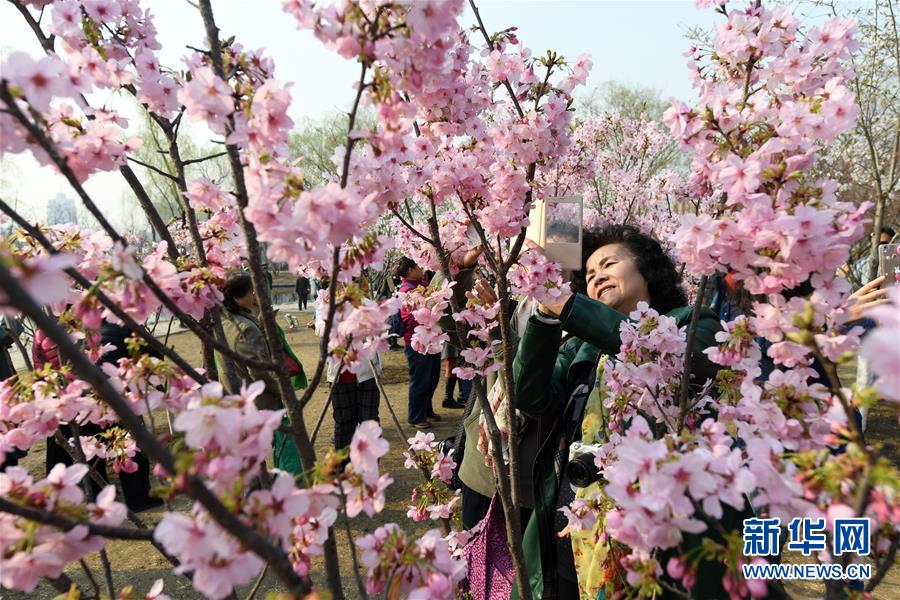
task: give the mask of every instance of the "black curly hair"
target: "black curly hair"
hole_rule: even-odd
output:
[[[416,267],[417,263],[409,257],[404,256],[401,257],[395,270],[396,274],[402,277],[406,277],[410,270]]]
[[[680,278],[674,262],[657,240],[633,226],[615,224],[583,232],[582,255],[582,268],[573,276],[573,290],[586,294],[587,287],[586,283],[587,261],[596,250],[609,244],[620,244],[625,248],[634,260],[641,275],[645,279],[650,297],[650,306],[662,315],[678,307],[686,306],[688,302],[686,294],[680,284]]]
[[[253,290],[252,280],[250,274],[242,271],[239,271],[231,274],[223,285],[221,290],[224,297],[222,304],[232,313],[241,312],[241,308],[235,300],[244,297]]]

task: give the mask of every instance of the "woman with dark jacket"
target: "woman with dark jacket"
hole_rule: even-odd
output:
[[[631,226],[614,225],[595,232],[584,232],[585,246],[596,249],[586,253],[583,270],[587,294],[569,294],[553,305],[540,305],[526,325],[514,363],[516,408],[527,416],[538,420],[540,445],[533,468],[533,513],[524,534],[526,560],[533,598],[545,598],[545,581],[549,587],[547,597],[579,598],[578,583],[570,540],[556,536],[566,524],[557,511],[575,497],[563,473],[569,446],[576,431],[581,431],[582,414],[573,414],[573,392],[593,385],[597,363],[601,356],[614,357],[620,350],[619,326],[642,300],[654,309],[675,319],[679,327],[690,325],[692,310],[680,285],[678,273],[673,262],[657,241]],[[715,376],[716,368],[701,351],[715,343],[714,336],[721,328],[715,313],[702,308],[692,353],[692,379],[695,385]]]

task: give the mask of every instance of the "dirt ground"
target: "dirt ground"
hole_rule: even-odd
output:
[[[407,369],[404,352],[388,352],[383,355],[384,367],[382,378],[388,398],[381,398],[380,419],[391,448],[382,467],[394,477],[394,483],[388,490],[385,510],[371,520],[362,514],[351,522],[354,537],[388,522],[402,523],[412,536],[420,535],[432,527],[427,524],[414,524],[406,518],[406,509],[412,487],[420,482],[420,473],[404,469],[402,452],[406,449],[405,437],[412,435],[413,430],[406,425]],[[143,596],[157,578],[165,581],[164,592],[177,600],[203,597],[191,589],[188,578],[174,573],[165,558],[148,542],[110,542],[107,547],[116,590],[132,585],[138,598]],[[897,421],[885,410],[870,416],[869,432],[872,439],[893,444],[889,454],[894,461],[900,463],[897,444]],[[318,338],[308,329],[286,330],[287,338],[307,370],[312,371],[318,357]],[[443,381],[435,395],[435,411],[444,417],[432,430],[438,440],[454,435],[462,411],[440,408],[443,391]],[[352,575],[350,548],[344,528],[336,530],[346,598],[359,597]],[[171,335],[168,342],[193,364],[201,364],[199,345],[194,335],[182,332]],[[327,387],[322,385],[304,412],[308,429],[313,430],[322,415],[327,396]],[[900,569],[895,565],[874,598],[885,600],[900,598]],[[0,590],[0,598],[19,599],[51,599],[58,593],[44,581],[30,594]],[[316,452],[320,457],[331,445],[333,421],[328,410],[315,441]],[[36,476],[43,476],[43,444],[34,447],[21,463]],[[822,587],[808,582],[788,586],[791,596],[804,599],[822,597]],[[85,590],[91,589],[81,567],[73,563],[65,572]],[[264,598],[266,592],[284,589],[270,573],[263,581],[256,597]],[[99,556],[95,554],[85,559],[102,587],[103,581]],[[324,568],[321,560],[313,561],[313,579],[323,590]],[[156,523],[163,516],[161,509],[140,514],[149,523]],[[158,433],[168,432],[164,413],[154,417]],[[397,431],[390,414],[391,406],[405,430],[403,436]],[[252,585],[236,591],[235,598],[246,598]],[[189,506],[188,501],[182,498],[174,507],[185,511]],[[297,319],[303,324],[309,317],[308,311]]]

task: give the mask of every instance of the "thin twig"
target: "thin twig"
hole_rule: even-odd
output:
[[[114,584],[113,583],[111,565],[105,548],[101,548],[99,554],[108,591],[109,598],[114,598],[116,597]]]
[[[160,175],[169,179],[177,182],[177,177],[150,164],[129,156],[128,159],[130,161],[140,165],[150,170],[155,172]]]
[[[245,600],[253,600],[261,585],[267,573],[269,566],[267,562],[263,567],[253,586],[249,592]]]
[[[696,297],[691,316],[690,324],[688,329],[683,364],[683,372],[679,392],[679,409],[677,425],[677,433],[682,432],[689,405],[689,395],[694,343],[700,314],[703,303],[708,277],[704,274],[700,280]]]
[[[366,588],[361,576],[358,558],[349,519],[347,516],[347,510],[346,497],[342,486],[338,486],[343,517],[342,519],[349,545],[354,576],[360,597],[367,600],[369,597],[367,593]]]
[[[101,591],[97,582],[91,570],[83,559],[79,559],[79,563],[81,566],[88,580],[95,592],[95,596],[99,598],[101,595]]]
[[[181,163],[185,166],[202,162],[220,157],[227,155],[227,152],[220,152],[211,155],[199,158],[185,160]]]
[[[324,420],[328,410],[333,400],[333,393],[334,387],[332,386],[331,390],[330,390],[322,411],[312,434],[310,438],[310,443],[315,443],[318,433]]]

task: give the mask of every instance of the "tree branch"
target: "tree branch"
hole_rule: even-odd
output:
[[[703,303],[708,277],[703,274],[698,285],[697,297],[693,307],[690,324],[688,330],[683,365],[683,373],[680,385],[679,394],[679,408],[677,426],[677,432],[680,433],[683,429],[689,405],[689,394],[694,342],[696,337],[697,327],[699,316]]]
[[[199,158],[185,160],[182,162],[183,166],[186,166],[199,163],[210,160],[227,155],[227,152],[220,152],[211,155]]]
[[[236,145],[226,143],[226,149],[235,185],[235,197],[239,208],[238,215],[245,238],[252,282],[260,306],[264,332],[271,350],[270,355],[277,366],[275,373],[282,401],[287,409],[292,428],[291,437],[296,445],[303,467],[308,470],[315,464],[315,451],[308,438],[301,405],[298,401],[284,363],[284,351],[281,345],[269,296],[261,266],[261,252],[254,226],[246,217],[246,211],[249,201],[239,149]],[[228,80],[224,68],[218,29],[214,18],[210,0],[200,0],[199,6],[209,47],[209,55],[215,74],[224,81]],[[323,547],[325,558],[328,586],[336,600],[343,600],[339,565],[333,530],[329,527],[329,535]],[[293,588],[300,588],[300,581],[294,572],[282,573],[279,564],[270,561],[274,570],[282,580]],[[234,117],[229,114],[225,137],[234,130]],[[290,562],[282,555],[280,559],[290,566]],[[336,276],[331,283],[332,287],[336,286]],[[339,249],[335,249],[336,262]]]
[[[4,497],[0,497],[0,511],[30,520],[39,523],[52,526],[64,531],[68,531],[79,525],[86,526],[91,534],[110,539],[135,540],[152,540],[154,533],[152,529],[141,529],[126,527],[118,527],[102,525],[74,520],[60,514],[22,505],[12,501]]]
[[[127,164],[120,166],[119,170],[131,188],[149,221],[154,230],[162,241],[167,242],[167,255],[174,261],[179,258],[179,252],[176,244],[169,231],[167,226],[137,176],[131,168]]]
[[[36,36],[43,49],[47,52],[52,51],[55,41],[55,36],[51,35],[47,36],[40,27],[40,25],[27,8],[27,7],[17,0],[8,0],[23,16],[30,27]]]
[[[128,160],[144,167],[155,172],[160,175],[169,179],[173,181],[178,181],[177,177],[152,165],[137,159],[130,156],[129,155]]]
[[[477,24],[490,50],[494,51],[495,47],[493,41],[488,33],[480,16],[480,12],[475,3],[474,0],[469,0],[469,4],[476,18]],[[508,79],[504,77],[503,83],[507,90],[520,118],[524,118],[524,112]]]
[[[0,96],[6,105],[10,114],[29,134],[47,154],[81,199],[85,207],[114,241],[125,242],[121,235],[115,230],[89,196],[68,164],[67,160],[58,153],[55,146],[40,127],[24,115],[17,102],[10,93],[7,85],[4,81],[0,87]]]

